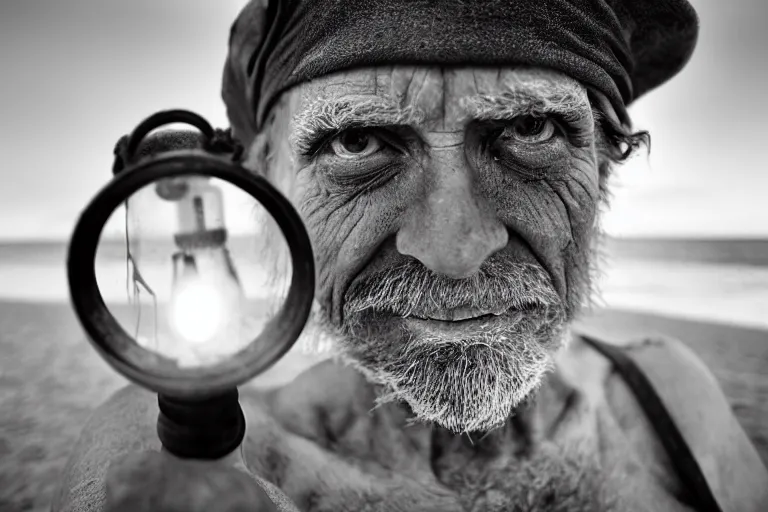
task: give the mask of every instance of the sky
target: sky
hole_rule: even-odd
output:
[[[158,109],[185,108],[205,116],[215,127],[228,125],[219,89],[230,25],[246,1],[240,0],[3,0],[0,4],[0,208],[0,239],[68,238],[83,207],[111,177],[112,150],[117,139]],[[630,110],[637,128],[652,132],[651,157],[639,156],[617,171],[611,211],[605,217],[606,231],[617,236],[710,237],[768,237],[768,166],[765,162],[768,72],[768,33],[764,29],[768,8],[766,0],[691,0],[702,18],[699,45],[687,68],[673,80],[635,103]]]

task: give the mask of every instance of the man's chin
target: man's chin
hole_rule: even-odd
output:
[[[508,319],[488,319],[465,322],[449,322],[391,318],[366,323],[368,328],[345,338],[341,352],[371,380],[385,389],[379,401],[405,401],[420,420],[435,423],[454,432],[487,431],[503,425],[513,411],[537,389],[551,365],[553,355],[563,343],[562,322],[541,322],[522,317],[513,322]]]

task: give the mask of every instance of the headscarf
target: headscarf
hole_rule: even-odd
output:
[[[692,54],[698,34],[698,20],[694,10],[686,0],[250,0],[232,27],[229,54],[225,65],[223,95],[237,136],[257,134],[279,95],[294,85],[334,72],[357,67],[393,65],[492,66],[528,65],[555,69],[602,93],[622,121],[628,123],[626,107],[646,92],[657,87],[680,71]]]

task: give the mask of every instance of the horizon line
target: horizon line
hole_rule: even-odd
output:
[[[760,234],[673,234],[664,233],[660,234],[634,234],[614,235],[606,234],[605,239],[612,240],[641,241],[645,240],[664,241],[727,241],[731,242],[754,241],[768,241],[768,233]],[[68,244],[71,238],[67,237],[0,237],[0,245],[29,244]],[[109,242],[121,242],[125,240],[124,236],[108,236],[102,240]],[[232,239],[242,239],[257,236],[256,234],[237,234],[228,236]],[[144,240],[162,240],[162,237],[140,237]]]

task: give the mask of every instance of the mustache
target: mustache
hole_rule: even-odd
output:
[[[501,253],[496,253],[487,260],[476,274],[464,279],[455,279],[433,272],[415,259],[410,258],[395,266],[372,274],[351,287],[345,296],[344,305],[344,317],[368,311],[385,312],[404,317],[413,316],[425,316],[435,312],[459,308],[472,308],[487,311],[507,310],[548,309],[562,307],[562,301],[555,289],[548,273],[538,264],[517,261]]]

